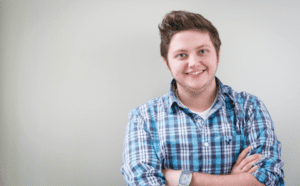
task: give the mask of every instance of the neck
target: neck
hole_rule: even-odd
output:
[[[206,87],[204,90],[198,92],[180,89],[180,87],[178,87],[178,96],[181,102],[187,107],[191,110],[195,111],[196,112],[202,112],[208,109],[213,103],[217,95],[217,89],[215,80],[213,80],[211,86]]]

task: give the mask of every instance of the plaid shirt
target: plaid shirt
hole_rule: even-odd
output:
[[[180,103],[175,96],[176,84],[175,79],[171,83],[170,91],[161,97],[151,100],[144,104],[132,110],[129,114],[129,122],[126,129],[123,153],[123,162],[121,171],[128,185],[163,185],[166,181],[161,169],[188,170],[196,172],[219,175],[230,173],[232,167],[243,149],[250,145],[253,146],[247,156],[260,153],[264,156],[258,163],[254,164],[260,167],[252,174],[262,183],[266,185],[284,185],[283,161],[280,159],[281,153],[281,143],[278,141],[274,131],[274,126],[271,117],[262,101],[258,98],[245,92],[238,93],[228,86],[222,84],[218,78],[216,78],[218,93],[217,98],[210,111],[206,120],[204,120],[197,114],[191,111]]]

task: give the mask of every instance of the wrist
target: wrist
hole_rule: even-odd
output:
[[[191,181],[190,186],[199,186],[203,185],[203,179],[201,182],[201,175],[204,173],[198,172],[193,172],[192,176],[192,180]]]
[[[186,170],[182,170],[181,172],[180,170],[180,176],[179,174],[178,180],[177,182],[178,186],[190,186],[192,178],[193,172],[193,171]]]
[[[178,186],[178,179],[180,175],[181,171],[181,170],[165,169],[163,169],[162,172],[164,175],[166,179],[166,186]]]

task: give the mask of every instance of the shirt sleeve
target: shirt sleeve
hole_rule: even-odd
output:
[[[284,163],[281,159],[281,143],[278,141],[274,131],[274,125],[270,116],[265,106],[258,98],[253,101],[253,105],[251,107],[248,112],[248,120],[246,123],[244,131],[247,145],[251,145],[251,149],[249,155],[261,153],[263,157],[258,163],[254,164],[260,166],[252,175],[256,177],[258,181],[267,186],[280,186],[284,185],[284,173],[282,168]]]
[[[148,185],[159,186],[164,185],[165,181],[164,175],[162,174],[161,169],[162,166],[160,161],[158,158],[154,148],[153,142],[145,124],[145,122],[136,109],[129,113],[129,122],[126,128],[123,149],[123,161],[121,169],[122,174],[127,184],[131,186],[144,186]]]

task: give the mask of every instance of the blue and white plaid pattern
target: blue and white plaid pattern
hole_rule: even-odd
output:
[[[171,81],[170,92],[161,97],[151,100],[144,104],[132,110],[129,114],[129,122],[126,129],[123,153],[123,162],[121,171],[128,185],[132,186],[141,185],[163,185],[166,181],[161,171],[162,169],[187,170],[218,175],[230,173],[232,167],[243,149],[250,145],[253,146],[248,155],[261,153],[263,157],[256,165],[260,168],[252,174],[261,182],[266,185],[284,185],[283,161],[280,159],[281,153],[281,144],[278,140],[274,132],[274,126],[271,118],[265,106],[261,100],[256,97],[245,92],[238,93],[228,86],[222,84],[217,77],[218,96],[205,121],[198,115],[179,103],[175,95],[176,85],[175,80]]]

